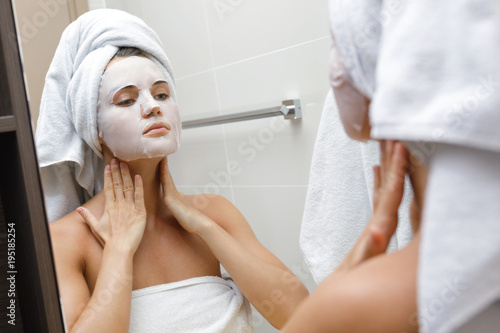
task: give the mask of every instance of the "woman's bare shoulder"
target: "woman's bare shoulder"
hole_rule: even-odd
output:
[[[217,194],[205,193],[207,194],[189,195],[184,195],[184,197],[200,211],[209,210],[214,208],[214,206],[218,206],[223,205],[228,203],[231,204],[229,200],[222,196]]]
[[[78,248],[82,249],[91,237],[94,237],[90,229],[80,215],[74,211],[54,222],[50,223],[49,227],[52,245],[56,248],[62,246],[66,249],[73,248]]]
[[[185,198],[196,208],[201,212],[216,222],[222,227],[227,230],[242,225],[247,225],[247,222],[244,217],[236,207],[227,199],[221,195],[213,194],[202,194],[198,195],[185,195]]]

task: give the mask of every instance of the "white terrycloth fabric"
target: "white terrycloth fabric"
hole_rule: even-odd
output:
[[[469,332],[498,332],[500,328],[500,307],[492,304],[500,299],[500,153],[446,144],[438,144],[434,158],[430,162],[430,171],[427,188],[420,252],[421,256],[418,276],[420,285],[419,295],[419,321],[423,332],[453,332],[484,309],[489,308],[485,313],[467,325]],[[480,329],[488,326],[490,330]]]
[[[129,333],[154,333],[158,332],[193,333],[246,333],[253,332],[252,323],[252,314],[250,305],[235,284],[229,277],[221,278],[213,276],[204,276],[132,291],[131,315]]]
[[[500,63],[497,56],[500,52],[500,2],[488,0],[454,0],[438,1],[428,0],[394,1],[385,0],[378,17],[372,18],[384,22],[378,53],[376,69],[376,92],[373,97],[370,114],[374,137],[418,141],[432,141],[493,150],[500,152],[500,92]]]
[[[331,273],[341,262],[356,242],[372,215],[374,181],[373,176],[373,166],[379,164],[379,147],[377,142],[360,143],[349,138],[343,129],[333,95],[331,90],[325,101],[324,107],[314,150],[308,190],[300,237],[300,245],[307,263],[316,282],[319,283]],[[409,221],[408,209],[412,194],[411,187],[407,181],[405,187],[405,193],[400,211],[400,221],[395,235],[391,241],[389,251],[395,250],[406,246],[412,238],[411,227]]]
[[[500,151],[500,95],[498,91],[500,80],[500,63],[497,58],[500,51],[500,2],[487,0],[330,0],[332,28],[357,88],[371,98],[370,117],[373,137],[398,139],[410,143],[410,149],[427,161],[432,161],[441,142],[463,147],[454,157],[455,164],[430,163],[431,172],[438,179],[451,181],[430,183],[428,202],[424,212],[422,244],[419,260],[419,317],[423,332],[451,332],[500,297],[497,291],[499,283],[496,265],[500,246],[498,223],[498,197],[486,194],[482,188],[497,194],[490,184],[498,184],[499,175],[481,165]],[[468,288],[450,302],[449,287],[440,282],[457,281]],[[486,171],[490,179],[481,179],[485,187],[469,181],[469,177]],[[468,158],[483,155],[482,149],[496,152],[482,162]],[[469,164],[469,170],[451,179],[454,171],[463,164]],[[484,211],[491,212],[490,218],[483,219],[478,215]],[[475,148],[477,152],[468,154],[465,147]],[[476,207],[469,206],[469,198],[474,198]],[[454,214],[463,210],[468,210],[467,214]],[[464,244],[467,251],[461,251]]]
[[[144,51],[163,71],[171,88],[171,96],[175,99],[174,77],[171,66],[158,37],[141,19],[121,11],[110,9],[92,10],[82,15],[65,29],[47,74],[43,92],[36,134],[36,144],[49,222],[55,221],[76,208],[98,192],[102,188],[104,167],[102,159],[101,149],[98,139],[97,120],[98,93],[101,77],[107,64],[121,46],[135,47]]]
[[[329,4],[331,29],[335,36],[336,44],[342,54],[344,65],[357,89],[366,97],[372,98],[376,85],[375,76],[377,63],[378,49],[381,31],[378,21],[382,4],[382,0],[365,1],[367,0],[331,0]]]

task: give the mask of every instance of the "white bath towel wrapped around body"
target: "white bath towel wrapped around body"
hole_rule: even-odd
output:
[[[132,291],[131,315],[129,333],[161,333],[165,332],[186,333],[248,333],[253,332],[251,306],[229,277],[203,276],[166,284],[149,287]]]
[[[145,52],[151,60],[161,68],[169,84],[172,98],[176,100],[173,71],[157,35],[140,19],[123,11],[108,9],[100,9],[85,13],[67,27],[63,33],[45,80],[35,140],[40,167],[48,218],[52,222],[66,215],[101,190],[103,183],[104,164],[102,160],[101,147],[98,140],[97,113],[99,86],[104,69],[120,47],[136,47]]]

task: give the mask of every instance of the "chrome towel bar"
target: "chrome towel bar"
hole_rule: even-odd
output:
[[[192,120],[182,122],[182,128],[184,129],[221,124],[242,121],[262,118],[279,116],[283,115],[285,119],[298,119],[302,118],[301,104],[300,99],[294,99],[292,100],[283,100],[281,106],[274,107],[239,113]]]

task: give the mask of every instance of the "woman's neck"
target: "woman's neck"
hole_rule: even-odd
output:
[[[162,192],[159,171],[160,160],[156,159],[149,159],[147,160],[140,160],[127,162],[132,179],[134,179],[135,175],[140,175],[143,183],[145,205],[148,216],[151,214],[156,214],[159,203],[163,204],[162,196]]]
[[[165,211],[162,208],[164,205],[162,197],[162,192],[159,169],[162,158],[150,158],[125,162],[129,168],[131,177],[133,182],[136,175],[141,176],[144,192],[144,199],[147,216],[146,229],[149,230],[154,229],[156,225],[157,217]],[[106,159],[108,165],[112,158]]]

